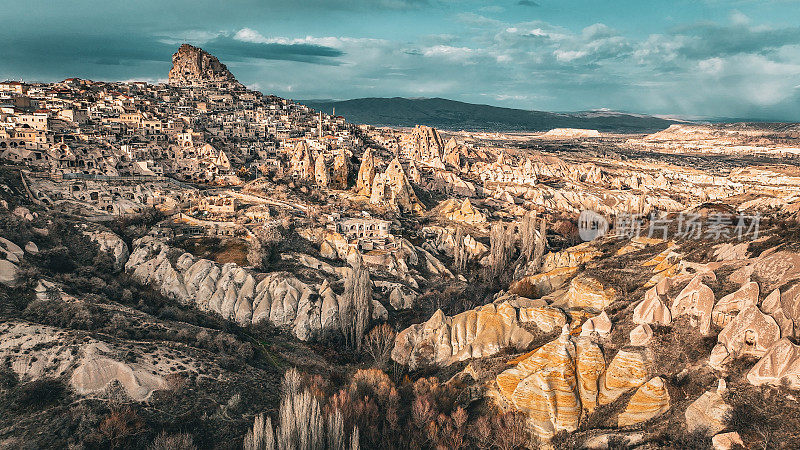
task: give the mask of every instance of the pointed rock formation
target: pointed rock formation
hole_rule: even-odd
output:
[[[647,421],[668,411],[670,407],[670,396],[664,381],[661,377],[655,377],[640,387],[630,399],[626,408],[618,417],[618,426],[622,427],[636,424]]]
[[[211,82],[215,83],[224,82],[236,83],[237,81],[225,65],[220,62],[217,58],[211,55],[200,48],[184,43],[172,57],[173,66],[169,73],[169,83],[176,85],[200,85]]]
[[[712,368],[721,369],[723,365],[733,359],[745,356],[761,357],[772,345],[780,339],[780,329],[773,318],[761,312],[756,305],[750,305],[736,316],[720,333],[718,337],[718,343],[712,351],[709,360],[709,364]]]
[[[413,325],[398,333],[392,353],[392,359],[401,364],[407,364],[413,368],[432,364],[445,365],[471,358],[489,356],[507,348],[520,350],[526,348],[533,340],[533,335],[520,326],[517,310],[507,302],[488,304],[451,317],[445,316],[440,309],[425,323]]]
[[[743,310],[758,303],[759,291],[759,287],[757,283],[752,281],[742,285],[737,291],[725,296],[719,300],[712,310],[712,322],[720,327],[724,327],[735,318],[738,313]]]
[[[782,296],[779,289],[776,289],[768,295],[762,303],[761,309],[764,313],[768,314],[774,319],[781,329],[781,337],[791,337],[795,335],[795,327],[794,322],[790,316],[783,310]],[[791,310],[793,305],[787,304],[788,309]]]
[[[659,295],[659,291],[658,286],[654,286],[645,292],[644,300],[634,309],[633,322],[637,324],[669,325],[672,321],[672,316],[670,310],[662,300],[667,296]]]
[[[437,160],[441,161],[443,146],[442,140],[437,130],[428,126],[418,125],[412,130],[411,135],[412,145],[417,149],[422,159],[427,161],[432,160]]]
[[[407,178],[399,161],[396,157],[389,165],[384,173],[375,176],[370,194],[370,202],[374,204],[386,204],[403,212],[418,212],[422,210],[422,206],[419,202],[413,189]]]
[[[686,314],[690,316],[692,326],[699,326],[701,334],[705,336],[710,333],[711,318],[715,300],[714,294],[712,290],[702,282],[702,276],[698,275],[693,278],[689,283],[678,295],[674,300],[670,309],[674,318]]]
[[[323,155],[317,155],[315,163],[314,172],[315,183],[319,186],[327,188],[330,182],[330,178],[328,168]]]
[[[572,431],[576,430],[582,414],[582,406],[588,411],[594,410],[598,376],[603,370],[604,363],[601,350],[589,340],[584,338],[579,339],[577,345],[570,337],[566,326],[562,334],[559,338],[543,346],[511,368],[498,375],[496,379],[500,398],[511,405],[517,410],[524,412],[533,431],[539,438],[548,439],[561,430]]]
[[[304,180],[313,181],[314,179],[314,171],[315,167],[312,155],[307,143],[304,141],[300,141],[295,146],[291,161],[291,168],[293,172],[297,174],[300,179]]]
[[[780,340],[770,347],[763,356],[751,369],[747,375],[747,380],[752,384],[758,386],[767,384],[777,386],[787,383],[791,388],[796,389],[800,388],[800,346],[793,344],[789,339],[785,338]]]
[[[629,390],[637,388],[643,384],[648,380],[649,368],[649,362],[643,351],[636,351],[620,350],[612,360],[599,382],[599,388],[598,405],[604,405],[613,402],[623,394]]]
[[[350,168],[350,163],[348,158],[344,149],[340,149],[335,155],[333,169],[333,176],[331,182],[331,188],[343,190],[348,189],[348,180]]]
[[[371,194],[372,188],[376,174],[374,156],[371,148],[367,148],[364,152],[361,161],[361,165],[359,169],[358,176],[356,183],[356,190],[359,195],[370,196]]]

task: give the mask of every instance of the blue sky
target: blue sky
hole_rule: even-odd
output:
[[[788,0],[701,0],[687,1],[535,0],[481,1],[459,0],[156,0],[118,1],[85,0],[5,2],[3,16],[6,26],[0,29],[0,78],[52,81],[74,76],[102,80],[165,80],[172,54],[183,41],[198,45],[218,56],[244,84],[261,91],[295,99],[342,99],[373,96],[436,97],[528,109],[571,111],[605,108],[633,112],[691,117],[732,117],[800,121],[800,2]]]

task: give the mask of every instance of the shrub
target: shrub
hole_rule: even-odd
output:
[[[18,408],[42,408],[57,402],[63,398],[67,391],[63,382],[57,379],[47,378],[43,378],[18,386],[16,394],[14,397],[14,405]]]
[[[191,435],[185,433],[169,434],[165,431],[162,431],[154,440],[152,444],[148,448],[151,450],[192,450],[196,449]]]

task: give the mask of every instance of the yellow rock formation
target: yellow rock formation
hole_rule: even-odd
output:
[[[655,377],[640,387],[630,399],[626,408],[618,417],[618,426],[622,427],[636,424],[647,421],[664,413],[670,409],[670,396],[664,381],[661,377]]]

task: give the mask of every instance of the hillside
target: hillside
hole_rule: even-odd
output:
[[[344,116],[353,123],[386,126],[410,127],[419,124],[445,129],[458,130],[527,131],[545,131],[555,128],[583,128],[609,132],[634,133],[648,133],[662,130],[677,122],[650,116],[601,111],[569,113],[556,113],[540,111],[532,111],[461,102],[440,98],[424,98],[414,99],[396,97],[392,98],[364,98],[340,101],[326,100],[314,100],[300,101],[308,106],[330,114],[336,109],[336,114]]]

